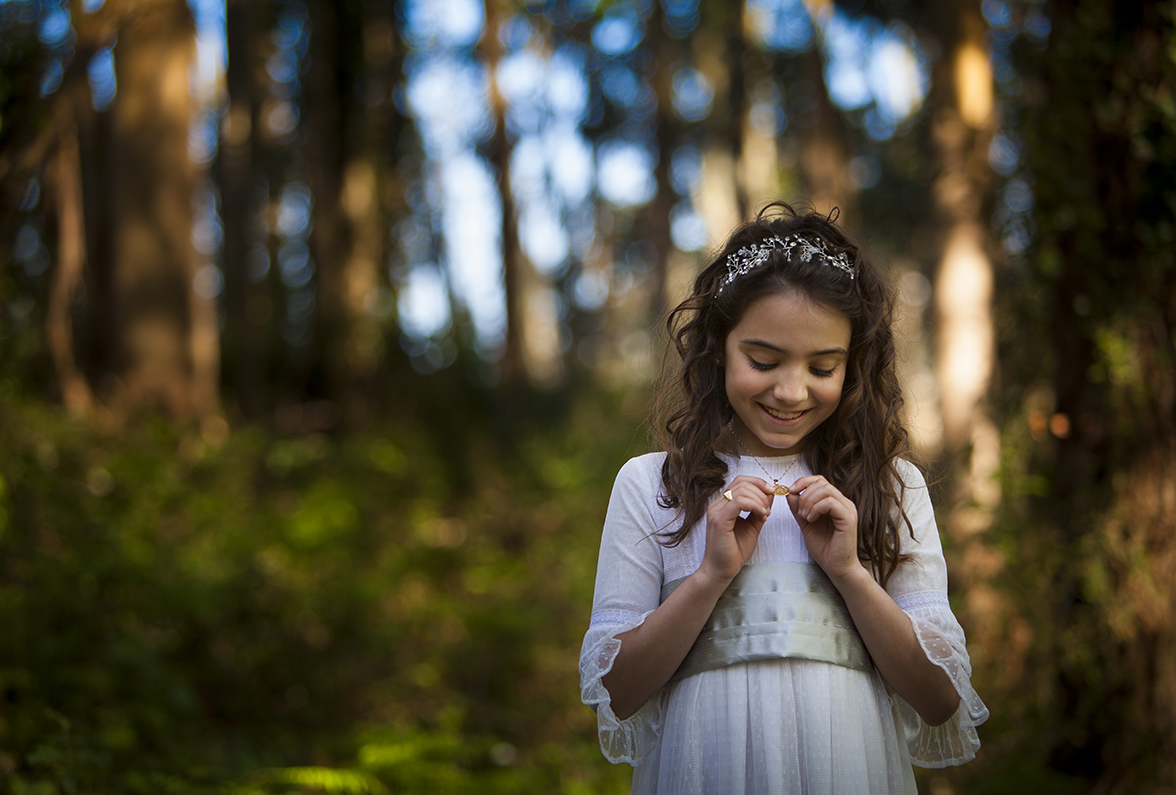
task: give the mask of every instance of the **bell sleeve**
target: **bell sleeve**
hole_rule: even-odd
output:
[[[893,696],[906,737],[912,762],[920,767],[939,768],[963,764],[973,759],[980,745],[976,727],[988,719],[989,711],[971,685],[971,666],[963,630],[951,609],[947,593],[947,571],[933,509],[924,478],[914,465],[900,460],[899,469],[905,487],[903,505],[915,534],[913,539],[903,523],[901,527],[902,553],[907,556],[887,584],[887,590],[911,621],[917,638],[928,659],[947,673],[960,697],[959,709],[947,722],[939,726],[928,726],[897,693]]]
[[[654,514],[660,479],[660,456],[652,455],[630,460],[619,472],[612,492],[602,535],[591,620],[583,644],[579,663],[582,701],[596,712],[598,724],[598,736],[602,753],[612,764],[627,763],[635,766],[657,743],[661,727],[664,690],[650,699],[638,712],[624,720],[618,719],[611,706],[611,698],[601,679],[610,672],[623,642],[619,636],[640,625],[659,605],[663,574],[661,547],[654,534],[662,528],[655,524]]]

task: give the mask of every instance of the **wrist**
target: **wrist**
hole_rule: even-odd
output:
[[[709,568],[704,560],[698,569],[688,577],[698,589],[706,593],[713,593],[716,598],[723,593],[735,576],[728,577]]]
[[[839,592],[843,593],[847,590],[854,590],[870,586],[875,582],[873,577],[861,561],[856,558],[847,568],[842,571],[832,573],[826,572]]]

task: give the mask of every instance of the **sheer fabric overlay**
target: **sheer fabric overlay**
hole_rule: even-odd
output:
[[[618,475],[606,518],[597,573],[592,619],[583,644],[580,663],[582,700],[596,711],[601,751],[610,762],[635,766],[633,792],[728,792],[801,793],[831,791],[915,792],[911,762],[926,767],[957,765],[974,758],[979,743],[975,729],[989,714],[970,684],[971,670],[963,633],[948,604],[946,567],[925,482],[916,467],[901,461],[900,469],[906,489],[904,504],[916,538],[903,531],[903,552],[908,555],[886,588],[909,617],[927,657],[947,673],[961,696],[960,710],[943,726],[929,728],[903,700],[891,692],[876,670],[860,671],[831,664],[788,658],[729,666],[668,684],[633,716],[621,722],[614,713],[602,678],[609,672],[624,640],[618,637],[641,624],[659,604],[662,584],[693,573],[700,565],[705,544],[704,528],[697,528],[676,548],[663,547],[652,535],[671,526],[675,514],[657,506],[663,454],[651,454],[630,460]],[[765,526],[749,564],[780,561],[811,562],[792,514],[781,500]],[[763,476],[753,460],[723,455],[729,466],[728,481],[741,474]],[[783,472],[794,461],[792,457],[760,459],[773,475]],[[809,474],[801,461],[790,472],[790,479]]]

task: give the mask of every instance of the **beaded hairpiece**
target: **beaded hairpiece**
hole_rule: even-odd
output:
[[[716,296],[735,279],[764,264],[770,255],[772,249],[778,249],[790,254],[798,248],[801,261],[810,262],[815,254],[820,256],[826,265],[835,267],[847,274],[851,280],[855,277],[854,270],[845,251],[833,253],[819,237],[810,239],[797,234],[791,234],[782,239],[777,236],[771,236],[758,243],[753,243],[740,249],[727,257],[728,274],[716,292]]]

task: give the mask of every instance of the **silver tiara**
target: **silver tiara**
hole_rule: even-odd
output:
[[[810,262],[814,255],[818,255],[825,265],[835,267],[844,272],[853,280],[855,275],[847,254],[843,251],[833,253],[820,238],[809,239],[799,234],[791,234],[782,239],[777,236],[771,236],[758,243],[753,243],[739,249],[727,258],[727,275],[717,291],[716,296],[735,279],[764,264],[770,255],[772,249],[779,249],[789,254],[798,248],[801,261]]]

